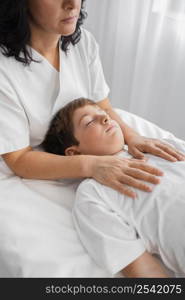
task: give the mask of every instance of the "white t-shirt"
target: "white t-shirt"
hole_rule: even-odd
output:
[[[74,222],[82,242],[89,253],[93,257],[97,264],[113,274],[117,273],[142,254],[146,249],[150,252],[160,256],[165,265],[179,276],[185,276],[185,237],[184,233],[185,225],[185,161],[180,161],[173,163],[158,157],[154,156],[148,154],[148,163],[164,171],[165,175],[161,179],[161,184],[154,186],[153,192],[149,193],[143,191],[134,189],[138,196],[135,200],[123,195],[118,192],[91,179],[87,179],[82,182],[77,189],[75,205],[73,211]],[[185,151],[182,144],[167,140],[181,151]],[[120,155],[131,158],[127,151],[123,151]],[[151,183],[146,184],[153,186]]]
[[[104,78],[102,67],[99,56],[99,51],[98,46],[93,36],[87,30],[83,29],[80,42],[74,46],[71,45],[67,55],[60,49],[60,73],[41,55],[36,51],[28,47],[32,51],[34,59],[41,62],[39,63],[32,62],[30,66],[25,66],[11,57],[7,58],[0,51],[0,154],[6,153],[18,150],[28,146],[36,147],[41,143],[49,126],[49,122],[56,112],[63,106],[74,99],[81,97],[86,97],[99,102],[108,96],[109,90]]]

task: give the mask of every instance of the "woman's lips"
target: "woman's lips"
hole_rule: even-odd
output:
[[[72,23],[78,18],[75,16],[67,18],[61,21],[64,23]]]

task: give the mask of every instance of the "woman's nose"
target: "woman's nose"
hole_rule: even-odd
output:
[[[70,10],[75,8],[77,4],[78,1],[79,3],[79,0],[64,0],[64,4],[65,10]]]

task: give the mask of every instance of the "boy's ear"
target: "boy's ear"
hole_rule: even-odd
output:
[[[76,146],[70,146],[72,147],[68,147],[65,151],[65,155],[67,156],[78,155],[82,153],[77,149],[77,147]]]

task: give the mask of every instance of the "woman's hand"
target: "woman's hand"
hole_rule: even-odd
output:
[[[144,158],[144,154],[142,153],[150,153],[152,154],[160,157],[173,162],[185,160],[185,154],[184,154],[177,150],[173,147],[168,144],[164,143],[158,139],[146,138],[142,136],[136,135],[132,137],[131,137],[128,142],[128,152],[136,158],[138,159],[142,159]]]
[[[151,192],[152,188],[143,181],[146,181],[155,184],[159,183],[160,179],[155,175],[162,176],[163,172],[156,168],[147,164],[143,161],[135,159],[130,159],[122,158],[114,156],[100,156],[94,157],[93,164],[91,170],[91,176],[96,180],[102,184],[106,185],[120,192],[121,193],[133,198],[137,196],[135,192],[131,190],[128,186],[137,188],[144,191]]]

